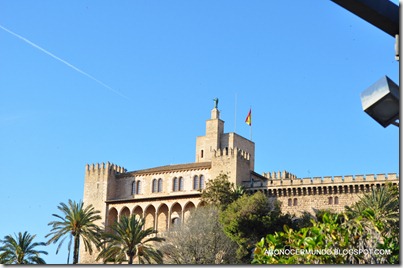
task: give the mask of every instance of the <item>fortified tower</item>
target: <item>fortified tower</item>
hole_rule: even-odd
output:
[[[107,162],[106,163],[86,165],[85,169],[84,192],[83,198],[84,208],[89,205],[93,205],[94,209],[100,211],[101,220],[95,223],[100,226],[105,226],[105,222],[107,218],[107,207],[105,202],[110,199],[113,199],[117,190],[116,175],[127,172],[124,168]],[[80,246],[80,263],[95,263],[96,254],[90,255],[86,252],[83,242],[81,241],[82,246]],[[96,249],[93,250],[97,253]]]
[[[251,141],[235,133],[224,133],[224,121],[220,119],[220,112],[216,106],[211,111],[211,118],[206,121],[206,132],[205,136],[200,136],[196,138],[196,162],[212,162],[211,175],[212,180],[221,173],[228,173],[231,182],[239,186],[244,180],[249,180],[250,172],[254,170],[254,166],[255,144]]]

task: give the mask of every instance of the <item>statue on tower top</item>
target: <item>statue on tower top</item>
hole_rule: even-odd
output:
[[[215,98],[213,99],[214,103],[214,108],[217,109],[218,108],[218,104],[219,100],[218,98]]]

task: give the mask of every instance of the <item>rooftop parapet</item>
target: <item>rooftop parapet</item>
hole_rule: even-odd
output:
[[[107,172],[126,173],[127,171],[124,167],[118,166],[109,162],[105,163],[104,162],[100,163],[92,164],[86,164],[86,173],[90,174],[93,173],[103,173]]]
[[[262,173],[263,176],[269,179],[297,179],[297,176],[289,172],[284,170],[283,172],[279,171],[275,172],[272,172]]]
[[[236,147],[232,148],[227,148],[214,150],[214,157],[218,158],[219,157],[223,157],[227,156],[232,157],[238,157],[242,158],[246,160],[250,160],[251,156],[251,154],[245,151],[238,148],[239,147]]]
[[[398,181],[398,174],[394,173],[389,173],[385,174],[377,174],[376,176],[373,174],[364,175],[360,175],[352,176],[354,175],[339,176],[335,176],[313,177],[288,179],[278,178],[272,178],[268,180],[267,184],[269,187],[284,186],[312,185],[331,184],[353,183],[366,182],[376,182],[376,183],[392,181]]]

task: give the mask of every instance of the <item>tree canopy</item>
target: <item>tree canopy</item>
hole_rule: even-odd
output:
[[[229,239],[225,234],[219,221],[219,209],[214,206],[208,206],[195,209],[187,220],[186,223],[172,229],[168,233],[166,242],[162,245],[161,249],[168,263],[175,264],[235,264],[237,261],[235,254],[237,248],[237,244]]]
[[[60,248],[67,237],[69,238],[68,251],[70,253],[71,242],[74,242],[73,260],[73,264],[77,264],[79,256],[80,238],[85,245],[85,250],[92,254],[93,250],[92,245],[98,248],[100,241],[100,236],[101,230],[95,222],[101,219],[100,212],[91,205],[89,205],[84,208],[84,204],[82,201],[76,202],[69,199],[68,204],[62,203],[57,207],[62,213],[63,215],[51,214],[58,219],[49,223],[48,225],[52,226],[51,232],[45,237],[50,237],[48,244],[60,242],[55,253],[57,254]],[[67,263],[69,263],[69,255],[68,257]]]
[[[0,264],[45,264],[47,263],[39,256],[42,254],[48,255],[47,251],[39,250],[34,249],[39,246],[44,246],[47,244],[43,242],[33,242],[36,236],[37,235],[31,235],[26,231],[23,233],[19,232],[17,236],[14,233],[14,237],[10,235],[5,236],[3,240],[0,240],[1,245],[0,248]]]

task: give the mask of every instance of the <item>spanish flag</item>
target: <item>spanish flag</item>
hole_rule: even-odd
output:
[[[251,116],[251,108],[245,120],[246,124],[248,124],[250,127],[252,123]]]

